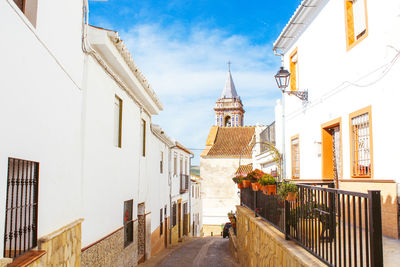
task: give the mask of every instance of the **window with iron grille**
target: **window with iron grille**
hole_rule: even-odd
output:
[[[161,208],[160,211],[160,235],[164,234],[163,233],[163,208]]]
[[[37,231],[38,189],[39,167],[39,163],[20,159],[8,158],[8,165],[7,190],[6,204],[5,221],[4,250],[4,257],[11,258],[15,258],[37,246]]]
[[[132,199],[124,202],[124,216],[123,220],[124,224],[124,248],[133,242],[133,222],[132,218],[133,208],[133,199]]]
[[[173,203],[172,210],[172,226],[174,227],[177,223],[177,204],[175,203]]]
[[[360,111],[350,114],[351,142],[351,163],[352,177],[372,177],[372,141],[370,137],[371,135],[371,127],[370,122],[371,116],[370,107],[367,108]]]
[[[292,178],[300,178],[300,162],[299,143],[299,138],[298,136],[294,136],[291,140],[291,154],[292,172]]]

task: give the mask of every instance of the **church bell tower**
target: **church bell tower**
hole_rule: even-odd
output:
[[[236,127],[243,126],[244,112],[243,105],[240,98],[237,93],[233,81],[230,69],[230,62],[228,62],[229,68],[227,79],[221,96],[217,101],[214,109],[215,113],[215,117],[216,125],[220,127]]]

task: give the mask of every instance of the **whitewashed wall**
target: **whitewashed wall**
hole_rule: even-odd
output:
[[[298,60],[299,74],[298,81],[300,90],[309,89],[309,102],[305,104],[294,96],[285,96],[286,131],[285,136],[286,150],[286,173],[289,178],[291,174],[290,147],[290,138],[299,133],[300,147],[300,177],[307,179],[321,179],[321,162],[319,142],[321,142],[321,124],[340,117],[342,121],[343,169],[343,178],[350,178],[349,123],[349,114],[367,106],[372,105],[372,115],[374,178],[379,179],[400,179],[393,171],[393,167],[397,165],[397,157],[387,154],[399,150],[400,146],[397,141],[397,134],[400,129],[399,124],[395,122],[395,115],[399,110],[398,100],[400,96],[399,83],[400,62],[398,60],[386,75],[382,77],[382,66],[387,64],[393,59],[400,49],[400,3],[395,0],[385,1],[385,5],[375,0],[367,0],[368,20],[368,36],[351,50],[347,51],[346,46],[344,1],[328,1],[310,25],[288,50],[285,56],[285,68],[289,70],[289,55],[296,47],[298,51]],[[281,115],[276,113],[277,124],[281,125]],[[276,142],[280,142],[278,133]],[[368,86],[354,86],[353,84]]]
[[[82,1],[59,1],[57,8],[64,10],[62,15],[54,12],[54,5],[48,1],[41,1],[38,10],[37,26],[35,29],[11,0],[1,0],[0,7],[0,34],[2,38],[0,45],[0,85],[0,120],[2,127],[0,134],[0,240],[4,240],[4,222],[8,157],[12,157],[40,162],[39,180],[38,231],[39,238],[81,217],[81,163],[81,105],[82,95],[81,88],[82,63],[80,18],[82,13]],[[49,35],[54,40],[57,35],[58,40],[51,43]],[[77,22],[71,22],[70,17],[77,18]],[[0,251],[3,251],[3,242],[0,242]]]
[[[137,204],[145,200],[139,198],[139,191],[144,190],[145,186],[139,184],[140,170],[141,144],[140,140],[141,126],[141,116],[140,109],[131,99],[101,67],[93,58],[88,57],[88,75],[87,88],[85,92],[84,121],[85,129],[84,148],[83,189],[84,194],[83,203],[85,220],[82,225],[82,248],[111,233],[123,225],[123,215],[124,201],[133,199],[134,218],[137,218]],[[114,146],[114,106],[115,94],[123,101],[121,148]]]
[[[181,207],[183,216],[183,204],[187,202],[188,208],[188,212],[190,212],[189,191],[184,193],[180,193],[180,158],[182,158],[183,168],[182,170],[184,174],[190,175],[190,155],[186,152],[176,147],[173,147],[170,152],[171,154],[170,162],[171,180],[171,199],[172,203],[170,204],[176,203],[180,198],[182,203]],[[177,167],[176,176],[174,173],[174,155],[177,155]],[[187,159],[187,166],[186,163],[185,159]],[[189,182],[189,188],[190,186],[190,181]],[[177,207],[178,209],[178,204]],[[178,211],[177,214],[178,216]],[[172,212],[171,215],[172,217]],[[189,179],[190,180],[190,176]]]
[[[167,217],[169,217],[170,207],[169,191],[168,170],[168,154],[169,150],[168,145],[163,142],[158,138],[154,134],[150,133],[149,139],[147,160],[149,161],[148,170],[149,172],[148,179],[149,190],[146,202],[150,204],[149,209],[152,213],[151,228],[151,232],[157,229],[160,225],[160,209],[163,209],[163,223],[165,218],[164,211],[165,204],[167,207]],[[161,156],[161,152],[163,152],[164,163],[163,164],[163,173],[160,173],[160,166],[159,164]]]
[[[238,194],[238,189],[232,180],[238,167],[239,167],[239,158],[201,158],[200,165],[200,171],[202,179],[201,184],[203,208],[203,224],[221,224],[227,222],[227,213],[231,211],[235,210],[235,206],[240,204],[240,200]],[[241,158],[240,165],[244,165],[252,163],[252,158]]]

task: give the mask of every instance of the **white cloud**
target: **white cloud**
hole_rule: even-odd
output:
[[[213,109],[215,102],[222,92],[226,77],[228,59],[232,62],[232,74],[238,93],[241,97],[246,110],[245,117],[246,122],[253,125],[257,122],[264,124],[272,123],[275,101],[281,95],[276,88],[273,76],[279,65],[279,59],[273,56],[270,44],[262,45],[253,45],[247,37],[238,35],[230,35],[220,29],[212,29],[199,25],[190,28],[177,24],[164,28],[157,24],[144,24],[135,26],[128,31],[120,33],[136,62],[145,75],[163,103],[165,109],[159,116],[155,116],[153,120],[164,128],[168,134],[181,142],[189,148],[203,148],[210,126],[214,124],[214,113]],[[198,156],[194,162],[198,164]],[[195,151],[198,155],[201,151]]]

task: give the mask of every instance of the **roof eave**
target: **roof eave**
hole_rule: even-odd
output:
[[[294,13],[286,25],[273,45],[273,51],[277,51],[279,50],[286,54],[288,48],[290,48],[297,39],[302,31],[310,24],[311,20],[309,20],[315,13],[324,1],[329,1],[327,0],[303,0]]]

